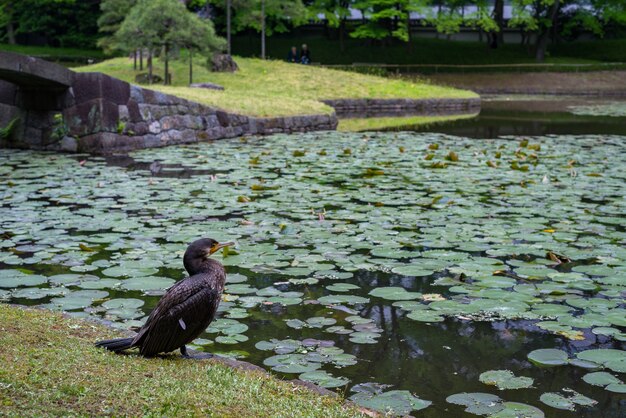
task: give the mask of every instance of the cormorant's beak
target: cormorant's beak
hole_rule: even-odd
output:
[[[207,256],[209,256],[221,249],[221,248],[235,245],[235,243],[233,242],[228,242],[224,243],[217,243],[212,246],[209,250],[207,254]]]

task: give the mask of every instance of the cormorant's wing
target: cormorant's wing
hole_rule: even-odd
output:
[[[207,287],[205,280],[198,280],[194,277],[189,277],[177,283],[169,289],[159,302],[134,340],[134,346],[139,346],[141,354],[149,356],[164,352],[169,352],[177,349],[194,339],[203,331],[214,318],[221,296],[218,291]]]

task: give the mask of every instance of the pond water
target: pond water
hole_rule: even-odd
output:
[[[365,406],[428,417],[454,416],[621,417],[626,413],[626,216],[626,136],[604,131],[531,136],[478,139],[463,127],[461,137],[432,132],[326,133],[227,140],[209,144],[148,150],[110,159],[12,150],[0,150],[0,300],[64,310],[78,317],[96,316],[123,328],[140,326],[166,288],[184,276],[181,257],[188,243],[201,236],[237,241],[237,247],[215,256],[225,264],[229,275],[220,317],[193,347],[262,365],[283,378],[301,377],[338,390]],[[454,132],[461,121],[434,129]],[[152,162],[160,161],[161,171],[149,172]]]
[[[450,120],[437,121],[437,119],[412,121],[415,118],[399,118],[392,124],[382,124],[380,130],[393,131],[439,132],[454,135],[475,138],[495,138],[506,135],[553,135],[576,134],[580,135],[603,134],[626,135],[626,102],[592,97],[544,96],[487,96],[483,98],[480,115],[463,115],[450,116]]]

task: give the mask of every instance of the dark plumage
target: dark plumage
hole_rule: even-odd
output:
[[[153,356],[160,353],[165,353],[180,349],[182,355],[187,356],[185,344],[189,343],[199,336],[208,326],[214,318],[223,292],[226,276],[223,266],[217,261],[209,258],[210,255],[224,246],[233,245],[233,243],[221,244],[212,239],[205,238],[193,242],[186,251],[183,260],[184,267],[190,275],[173,285],[160,300],[146,322],[135,337],[100,341],[96,343],[96,347],[103,347],[109,350],[117,352],[135,347],[139,348],[141,354],[145,356]]]

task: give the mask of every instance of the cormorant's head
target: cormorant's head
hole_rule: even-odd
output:
[[[221,248],[234,245],[233,242],[220,243],[213,239],[209,238],[204,238],[195,241],[189,245],[184,255],[183,262],[185,268],[191,276],[192,275],[201,270],[202,266],[210,256]]]

